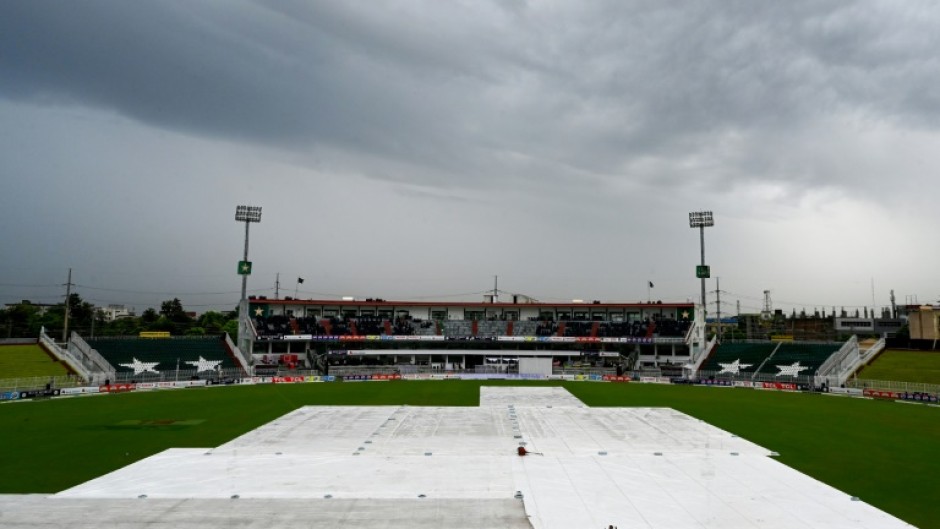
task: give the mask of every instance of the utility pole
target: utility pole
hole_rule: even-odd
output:
[[[69,267],[68,278],[66,285],[67,289],[65,299],[63,333],[62,340],[67,346],[68,342],[68,330],[70,310],[70,298],[72,282],[71,279],[72,271]]]
[[[278,272],[276,276],[275,293],[275,299],[279,299],[279,274]]]
[[[498,275],[494,275],[494,282],[493,297],[492,299],[494,304],[498,302]]]
[[[716,305],[718,325],[718,340],[720,344],[722,340],[722,326],[721,315],[720,284],[720,278],[716,277]]]

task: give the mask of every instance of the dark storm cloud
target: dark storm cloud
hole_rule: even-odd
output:
[[[47,3],[20,1],[0,5],[0,81],[4,97],[40,104],[77,104],[112,109],[147,124],[199,134],[267,144],[294,151],[308,163],[336,166],[371,177],[439,186],[471,186],[492,180],[579,182],[583,179],[665,186],[684,185],[692,173],[718,187],[763,178],[810,186],[843,184],[856,178],[810,159],[795,163],[771,144],[811,151],[827,138],[812,135],[815,123],[852,118],[934,129],[940,124],[936,49],[940,49],[938,9],[927,2],[851,3],[833,1],[688,3],[684,2],[507,3],[377,2],[138,2],[106,1]]]
[[[187,3],[134,4],[122,2],[59,3],[54,10],[34,3],[7,4],[3,25],[3,67],[9,90],[14,96],[71,101],[114,108],[137,119],[169,127],[274,141],[331,130],[343,135],[341,116],[354,117],[358,111],[348,103],[357,94],[338,89],[328,78],[339,70],[314,32],[302,42],[294,42],[291,22],[267,11],[246,6],[230,12],[211,12],[204,6]],[[300,50],[308,64],[318,65],[311,69],[297,61]],[[319,98],[328,104],[309,104]]]

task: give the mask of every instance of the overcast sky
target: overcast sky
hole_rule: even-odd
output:
[[[509,0],[320,2],[312,0],[173,2],[9,0],[0,5],[0,301],[60,302],[69,267],[78,293],[96,304],[120,303],[141,310],[177,296],[194,311],[235,307],[241,289],[235,266],[243,251],[244,227],[233,219],[236,204],[263,206],[262,222],[251,226],[249,292],[272,297],[278,272],[285,296],[478,300],[498,274],[500,289],[545,301],[584,300],[631,301],[658,299],[670,301],[698,300],[699,232],[688,225],[689,211],[713,210],[716,224],[705,231],[706,259],[722,289],[722,313],[760,311],[764,289],[783,310],[886,305],[892,288],[900,302],[938,300],[937,199],[940,193],[940,9],[934,1],[726,1],[722,2]]]

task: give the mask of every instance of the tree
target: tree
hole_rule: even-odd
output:
[[[226,321],[226,317],[222,313],[215,311],[207,311],[199,317],[196,324],[200,328],[202,328],[204,334],[218,334],[222,332],[222,328]]]
[[[176,332],[176,326],[170,319],[165,316],[160,316],[156,321],[149,324],[145,326],[147,331],[164,331],[172,333]]]
[[[164,301],[161,305],[160,314],[164,316],[171,321],[175,323],[181,323],[186,324],[191,323],[191,318],[186,313],[178,297],[172,300]]]
[[[137,335],[142,329],[142,323],[143,318],[132,318],[123,318],[108,322],[103,323],[100,331],[96,331],[96,334],[100,335],[123,336],[128,336]],[[155,311],[153,311],[153,321],[156,321],[157,317]]]
[[[157,321],[159,317],[156,311],[152,308],[147,308],[142,314],[140,318],[142,324],[151,324]]]
[[[224,324],[222,328],[222,332],[229,334],[233,341],[237,341],[238,337],[238,324],[237,319],[230,319]]]
[[[74,326],[89,326],[94,315],[94,309],[93,305],[87,302],[83,301],[79,294],[75,293],[71,293],[69,297],[69,314],[70,322],[74,322]]]
[[[31,337],[38,336],[39,330],[43,323],[39,308],[28,302],[24,302],[10,307],[2,312],[0,319],[5,326],[4,330],[3,337]]]

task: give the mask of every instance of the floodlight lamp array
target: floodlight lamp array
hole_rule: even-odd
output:
[[[236,221],[243,222],[260,222],[262,209],[261,207],[241,205],[236,206]]]
[[[710,211],[701,211],[697,212],[690,212],[689,217],[690,227],[694,228],[703,227],[708,227],[714,225],[713,213]]]

